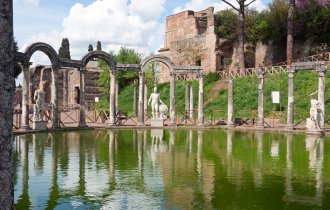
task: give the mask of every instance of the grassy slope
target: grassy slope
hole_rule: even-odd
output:
[[[240,110],[257,110],[258,103],[257,102],[258,97],[257,86],[257,77],[247,77],[245,78],[239,78],[235,80],[234,97],[234,108],[237,116],[248,116],[250,115],[248,111],[244,112]],[[299,114],[303,119],[309,114],[309,94],[317,90],[318,77],[316,72],[300,72],[295,75],[295,106],[296,114]],[[266,117],[270,110],[279,110],[279,105],[273,106],[271,103],[271,91],[280,91],[281,95],[281,110],[286,112],[287,104],[287,83],[288,79],[286,74],[282,74],[278,75],[266,75],[264,85],[264,103]],[[209,103],[205,107],[206,116],[209,118],[211,111],[217,118],[226,116],[227,104],[227,89],[220,89],[217,96]],[[131,112],[133,105],[133,86],[129,85],[121,90],[119,98],[120,109],[129,112]],[[184,110],[184,105],[185,83],[182,81],[177,81],[176,86],[176,106],[178,112]],[[205,101],[210,95],[212,89],[218,79],[213,75],[205,77],[204,97]],[[330,75],[328,74],[326,78],[325,105],[326,103],[326,118],[330,118]],[[169,83],[159,84],[158,87],[161,98],[169,107]],[[198,95],[198,82],[193,80],[192,84],[194,88],[194,105],[197,109]],[[148,96],[152,89],[152,85],[148,85]],[[214,111],[216,110],[224,110],[222,111]]]

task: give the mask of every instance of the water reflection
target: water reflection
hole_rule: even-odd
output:
[[[113,209],[145,208],[210,209],[240,209],[249,206],[262,209],[270,207],[274,209],[293,208],[328,208],[329,199],[326,195],[330,193],[329,152],[330,140],[312,136],[302,136],[290,134],[272,134],[260,132],[248,133],[229,131],[174,130],[153,129],[149,130],[116,130],[51,133],[17,136],[14,143],[15,183],[15,209],[64,209],[68,208]]]

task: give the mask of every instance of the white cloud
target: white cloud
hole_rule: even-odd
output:
[[[127,1],[119,0],[112,0],[110,1],[96,1],[89,5],[85,6],[78,3],[73,6],[70,11],[70,14],[64,19],[63,24],[64,29],[61,33],[61,37],[68,37],[73,48],[75,42],[88,43],[86,42],[94,43],[99,40],[101,41],[103,46],[125,46],[134,48],[147,49],[156,47],[160,44],[154,42],[163,36],[164,24],[160,23],[158,19],[164,10],[164,4],[165,0],[144,0],[142,3],[141,0],[132,0],[131,4],[127,4]],[[159,5],[150,11],[151,4]],[[87,46],[89,45],[86,45],[83,52],[86,52]],[[103,50],[111,50],[103,47]]]
[[[173,10],[174,13],[176,13],[187,10],[192,10],[197,11],[205,9],[211,6],[215,7],[215,11],[223,10],[225,9],[232,8],[221,0],[192,0],[188,2],[182,7],[178,7]],[[257,0],[251,4],[250,7],[251,8],[255,8],[260,11],[264,9],[266,9],[266,4],[261,0]],[[238,7],[238,4],[236,0],[228,0],[229,2]]]
[[[149,53],[156,50],[163,41],[164,32],[165,28],[164,23],[161,23],[160,18],[164,11],[164,5],[166,0],[132,0],[130,3],[126,0],[115,0],[107,1],[97,0],[88,5],[84,5],[77,3],[71,7],[69,13],[64,19],[62,23],[62,29],[55,29],[48,31],[31,35],[25,42],[21,48],[22,52],[30,43],[37,42],[45,42],[51,45],[57,51],[60,46],[62,38],[67,37],[70,42],[71,57],[74,59],[80,59],[86,53],[89,44],[93,44],[95,49],[97,41],[101,41],[103,50],[117,52],[123,46],[134,49],[143,54]],[[44,56],[39,60],[36,59],[36,63],[47,62]]]

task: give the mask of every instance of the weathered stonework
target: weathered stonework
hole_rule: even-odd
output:
[[[0,0],[0,184],[0,199],[1,209],[8,210],[13,209],[14,199],[13,169],[12,156],[12,127],[14,106],[13,106],[15,86],[14,71],[14,65],[13,61],[14,55],[13,21],[13,0]]]
[[[76,106],[74,105],[80,104],[80,74],[77,68],[64,68],[60,70],[59,74],[58,93],[58,99],[59,107]],[[46,94],[45,97],[46,104],[49,104],[51,101],[51,83],[52,85],[51,66],[37,66],[30,69],[29,102],[30,108],[35,103],[33,100],[33,95],[36,89],[38,89],[40,82],[44,84]],[[85,100],[87,105],[91,105],[95,103],[95,97],[101,97],[101,93],[100,89],[97,85],[97,81],[99,77],[99,70],[95,61],[88,62],[87,70],[85,74],[86,83],[85,90],[86,88]],[[20,88],[16,88],[15,97],[15,104],[21,104],[22,100],[22,92]]]
[[[166,28],[165,33],[164,48],[159,50],[160,55],[169,57],[177,66],[192,65],[202,66],[205,73],[216,71],[219,58],[217,54],[217,39],[214,30],[214,7],[209,8],[198,12],[190,11],[190,10],[169,16],[166,19]],[[161,75],[168,74],[168,70],[163,66],[161,68]]]

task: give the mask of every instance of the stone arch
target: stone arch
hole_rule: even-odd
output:
[[[57,65],[58,63],[58,55],[54,49],[54,48],[49,45],[49,44],[41,42],[37,42],[30,45],[26,48],[25,53],[28,62],[30,60],[32,56],[36,51],[40,51],[45,53],[49,58],[51,62],[52,65]]]
[[[91,59],[95,58],[99,58],[102,59],[109,65],[111,70],[116,70],[116,65],[115,61],[111,58],[110,54],[107,53],[103,51],[94,51],[90,52],[83,57],[81,61],[82,61],[83,68],[84,66],[85,68],[87,64]]]
[[[175,66],[173,62],[172,63],[171,59],[165,56],[157,55],[151,55],[144,59],[141,63],[142,68],[142,72],[145,72],[145,68],[148,63],[151,62],[157,61],[162,63],[166,65],[168,68],[170,72],[170,73],[174,73]]]

